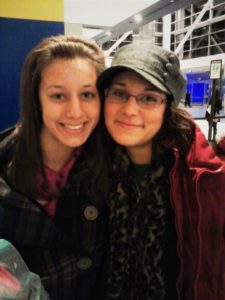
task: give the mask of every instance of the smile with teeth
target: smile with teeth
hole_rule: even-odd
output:
[[[75,125],[66,124],[64,125],[66,129],[67,128],[73,130],[78,130],[84,127],[84,123]]]

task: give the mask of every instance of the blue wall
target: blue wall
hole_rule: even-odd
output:
[[[209,89],[211,81],[209,77],[209,72],[205,72],[203,73],[188,73],[186,74],[187,80],[187,90],[190,92],[191,96],[191,101],[192,105],[202,105],[208,102],[209,94],[210,93]]]
[[[23,62],[28,52],[39,42],[44,38],[51,35],[62,34],[64,33],[64,23],[62,22],[39,21],[4,18],[0,18],[0,130],[4,129],[16,123],[19,116],[19,78]]]
[[[202,72],[198,73],[186,73],[187,81],[187,88],[189,91],[191,95],[192,103],[194,105],[198,105],[207,104],[209,100],[212,93],[212,79],[211,81],[210,76],[209,72]],[[219,79],[217,83],[220,89],[220,96],[223,100],[225,96],[225,81],[224,74],[222,71],[221,78],[221,82]]]

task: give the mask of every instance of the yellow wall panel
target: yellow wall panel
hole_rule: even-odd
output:
[[[24,19],[40,20],[47,21],[64,21],[64,0],[0,0],[0,17],[2,17]]]

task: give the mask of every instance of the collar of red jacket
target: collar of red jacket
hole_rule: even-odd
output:
[[[196,123],[195,126],[195,137],[194,141],[186,158],[186,160],[190,168],[195,168],[193,169],[199,168],[207,170],[210,172],[217,172],[221,170],[223,166],[223,164],[219,157],[217,156],[215,151],[213,147],[211,146],[203,133],[200,129]]]

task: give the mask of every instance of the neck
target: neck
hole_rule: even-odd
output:
[[[54,171],[56,172],[60,171],[65,164],[66,162],[69,158],[72,153],[73,152],[67,153],[65,156],[65,153],[53,152],[52,153],[50,156],[49,153],[44,152],[43,155],[44,165],[48,167]]]
[[[127,150],[128,155],[133,163],[136,164],[148,164],[151,162],[152,154],[152,146],[151,144],[147,144],[146,146],[141,145],[143,146],[128,147],[126,148]]]
[[[57,172],[64,166],[66,162],[72,154],[74,149],[74,148],[67,147],[62,145],[63,144],[56,144],[49,139],[45,139],[42,135],[41,139],[42,151],[43,161],[44,165],[48,167],[54,171]]]

